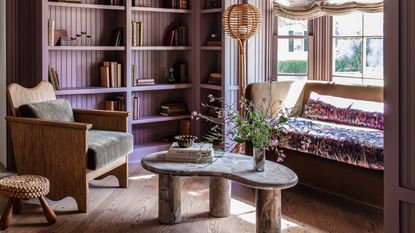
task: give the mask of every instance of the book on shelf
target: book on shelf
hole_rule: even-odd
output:
[[[126,110],[125,105],[125,96],[121,95],[116,95],[111,98],[106,100],[105,101],[105,110],[116,111],[124,111]]]
[[[154,85],[155,83],[155,79],[137,79],[136,82],[136,86],[147,85]]]
[[[218,86],[222,85],[222,74],[220,73],[210,73],[207,83],[211,85],[218,85]]]
[[[220,47],[221,45],[221,41],[217,41],[209,40],[207,42],[207,46],[216,46]]]
[[[104,87],[111,87],[109,88],[118,87],[122,87],[122,64],[112,61],[104,61],[100,69],[101,82],[101,86]]]
[[[133,64],[132,65],[131,70],[131,74],[132,86],[137,86],[138,74],[138,69],[137,65]]]
[[[167,32],[165,41],[165,45],[168,46],[184,46],[188,45],[188,27],[186,26],[181,26]]]
[[[113,31],[113,45],[116,46],[122,46],[123,42],[123,33],[124,35],[123,30],[124,32],[123,28],[119,27],[117,28]]]
[[[193,143],[192,147],[186,148],[182,148],[176,143],[178,142],[174,142],[166,154],[166,160],[170,161],[185,162],[208,162],[212,161],[214,154],[214,152],[212,144],[208,143]]]
[[[132,22],[132,46],[143,46],[143,33],[144,35],[143,27],[143,23],[141,22]]]
[[[165,0],[165,2],[164,7],[167,8],[184,9],[190,9],[189,0]]]
[[[133,106],[132,105],[133,113],[133,120],[135,120],[139,119],[139,106],[140,106],[139,104],[140,98],[136,96],[134,96],[133,99],[133,104],[132,102]]]
[[[183,103],[162,103],[160,107],[160,115],[165,116],[178,116],[187,114],[187,109],[185,104]]]
[[[174,67],[174,76],[176,80],[177,83],[187,83],[188,81],[188,67],[187,63],[176,63]]]
[[[53,19],[48,19],[48,45],[50,46],[54,46],[55,44],[54,32],[55,30],[55,20]]]
[[[52,85],[55,90],[60,90],[61,88],[59,78],[57,71],[53,67],[49,66],[49,73],[48,77],[49,81]]]
[[[119,6],[125,5],[123,3],[123,0],[108,0],[108,5]]]

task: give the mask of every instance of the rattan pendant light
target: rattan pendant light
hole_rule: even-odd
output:
[[[226,33],[231,37],[237,40],[239,44],[240,48],[240,60],[239,73],[240,77],[239,82],[240,97],[245,96],[245,91],[247,83],[246,72],[246,52],[247,40],[253,36],[258,30],[261,26],[263,20],[261,12],[258,8],[252,5],[248,4],[236,4],[227,8],[223,14],[222,21],[223,27]]]

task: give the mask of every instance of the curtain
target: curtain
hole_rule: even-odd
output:
[[[274,13],[279,16],[296,20],[307,20],[323,16],[332,15],[336,15],[345,14],[349,13],[353,11],[359,11],[367,13],[383,12],[383,0],[274,0]]]
[[[310,65],[312,65],[312,69],[310,70],[309,79],[313,80],[332,81],[332,20],[332,16],[324,16],[312,20],[312,30],[313,38],[312,42],[313,44],[312,61]]]

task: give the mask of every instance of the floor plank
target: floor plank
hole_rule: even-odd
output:
[[[253,190],[237,184],[232,184],[232,215],[227,218],[213,218],[208,216],[209,203],[208,178],[183,178],[182,197],[182,223],[174,225],[163,225],[158,223],[157,218],[158,207],[157,202],[158,176],[142,169],[139,164],[130,164],[129,189],[116,188],[118,184],[115,177],[108,177],[102,180],[90,182],[90,211],[85,214],[76,213],[76,202],[71,198],[66,198],[58,202],[48,201],[59,217],[55,225],[47,225],[39,203],[35,199],[22,202],[22,214],[13,216],[12,226],[4,232],[22,232],[61,233],[102,232],[115,233],[119,232],[172,233],[190,232],[223,233],[250,233],[255,232],[255,210],[254,206],[255,194]],[[366,207],[356,203],[306,188],[300,186],[283,192],[282,202],[283,222],[283,233],[323,232],[340,233],[383,232],[383,215],[381,210]],[[0,208],[3,209],[6,203],[6,198],[0,198]]]

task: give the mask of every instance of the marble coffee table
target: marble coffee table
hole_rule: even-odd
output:
[[[267,232],[281,232],[281,190],[292,187],[297,184],[298,180],[297,175],[290,169],[282,165],[270,161],[266,161],[264,172],[253,172],[252,165],[252,157],[248,156],[231,153],[225,153],[221,158],[215,158],[213,163],[183,163],[166,161],[165,157],[166,151],[151,154],[144,157],[141,162],[143,168],[154,173],[159,174],[159,222],[167,224],[173,224],[181,222],[181,176],[205,176],[210,177],[209,210],[211,216],[218,217],[226,217],[230,215],[231,188],[231,181],[235,181],[242,184],[256,189],[256,232],[266,233]]]

